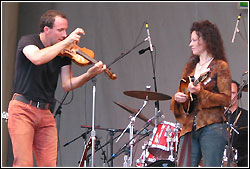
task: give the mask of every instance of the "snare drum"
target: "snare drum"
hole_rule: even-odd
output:
[[[154,128],[153,135],[151,142],[151,144],[148,149],[148,151],[158,159],[165,160],[169,160],[174,161],[174,156],[177,152],[178,146],[177,148],[180,131],[180,125],[177,123],[175,123],[163,121],[163,122],[157,125],[157,128]]]

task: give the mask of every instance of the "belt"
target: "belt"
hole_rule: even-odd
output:
[[[49,103],[45,103],[33,101],[28,99],[21,95],[14,95],[13,100],[17,100],[30,105],[34,106],[39,109],[49,109]]]

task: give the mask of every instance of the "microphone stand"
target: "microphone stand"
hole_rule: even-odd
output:
[[[153,57],[153,52],[150,50],[152,64],[153,74],[153,78],[154,82],[155,92],[157,92],[157,85],[156,81],[155,68]],[[156,116],[157,112],[159,112],[159,100],[156,100],[155,103],[155,114]],[[159,121],[159,120],[157,117],[155,120],[155,127],[158,125]]]
[[[90,132],[89,128],[88,130],[79,136],[70,141],[63,145],[65,148],[67,146],[78,139],[82,137],[86,142],[86,135]],[[84,144],[85,144],[85,143],[84,142]]]
[[[96,86],[96,78],[94,77],[92,78],[93,86],[93,97],[92,112],[92,129],[91,133],[92,145],[92,156],[91,167],[94,167],[94,163],[95,151],[95,138],[96,140],[95,136],[96,138],[94,123],[95,123],[94,119],[95,121],[95,102]]]
[[[231,112],[229,110],[232,106],[234,102],[238,97],[239,95],[242,91],[244,86],[248,84],[246,80],[243,80],[243,84],[240,86],[236,96],[233,98],[230,104],[226,109],[224,112],[225,115],[227,112],[228,116],[228,123],[227,121],[228,127],[228,132],[229,132],[228,136],[228,140],[227,155],[227,166],[230,167],[231,160],[230,157],[232,149],[231,144],[232,146],[232,140],[229,138],[231,137],[230,134],[230,128],[235,132],[238,134],[240,133],[234,128],[234,127],[231,123],[230,125]]]
[[[58,139],[60,135],[60,128],[61,116],[62,110],[61,112],[62,106],[62,105],[64,101],[69,93],[68,91],[66,94],[66,95],[63,96],[62,100],[59,105],[54,115],[54,119],[55,118],[57,122],[58,137]],[[59,153],[60,158],[61,156],[60,140],[59,142],[60,139],[59,139],[58,140],[58,146],[59,144],[58,148],[59,147],[58,151]],[[60,116],[58,117],[60,118],[56,119],[57,116],[58,114]],[[61,160],[60,161],[61,163]]]
[[[108,68],[113,64],[127,55],[131,52],[136,48],[142,44],[149,39],[147,38],[143,40],[143,41],[136,45],[134,47],[124,54],[125,53],[120,54],[122,55],[120,56],[114,60],[114,61],[107,65],[107,69]]]
[[[156,76],[155,75],[155,66],[153,56],[153,46],[151,40],[149,29],[148,23],[146,21],[146,28],[148,37],[147,38],[149,42],[150,52],[152,64],[153,72],[153,78],[154,82],[155,92],[157,92]],[[159,100],[156,100],[155,103],[155,114],[156,116],[158,111],[159,113]],[[155,119],[155,127],[158,125],[159,119],[157,119],[159,118]]]

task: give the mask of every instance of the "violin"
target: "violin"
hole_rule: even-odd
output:
[[[62,51],[59,53],[63,56],[69,57],[70,58],[77,64],[81,66],[87,66],[99,62],[94,59],[94,52],[92,50],[85,48],[86,47],[80,48],[77,44],[76,46],[76,42],[74,42]],[[115,80],[117,78],[116,74],[112,73],[107,67],[104,71],[109,77],[110,79]]]

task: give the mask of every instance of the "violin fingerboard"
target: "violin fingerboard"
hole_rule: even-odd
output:
[[[96,62],[97,64],[97,61],[89,56],[80,50],[78,49],[77,48],[76,53],[79,54],[89,61],[95,64]]]

